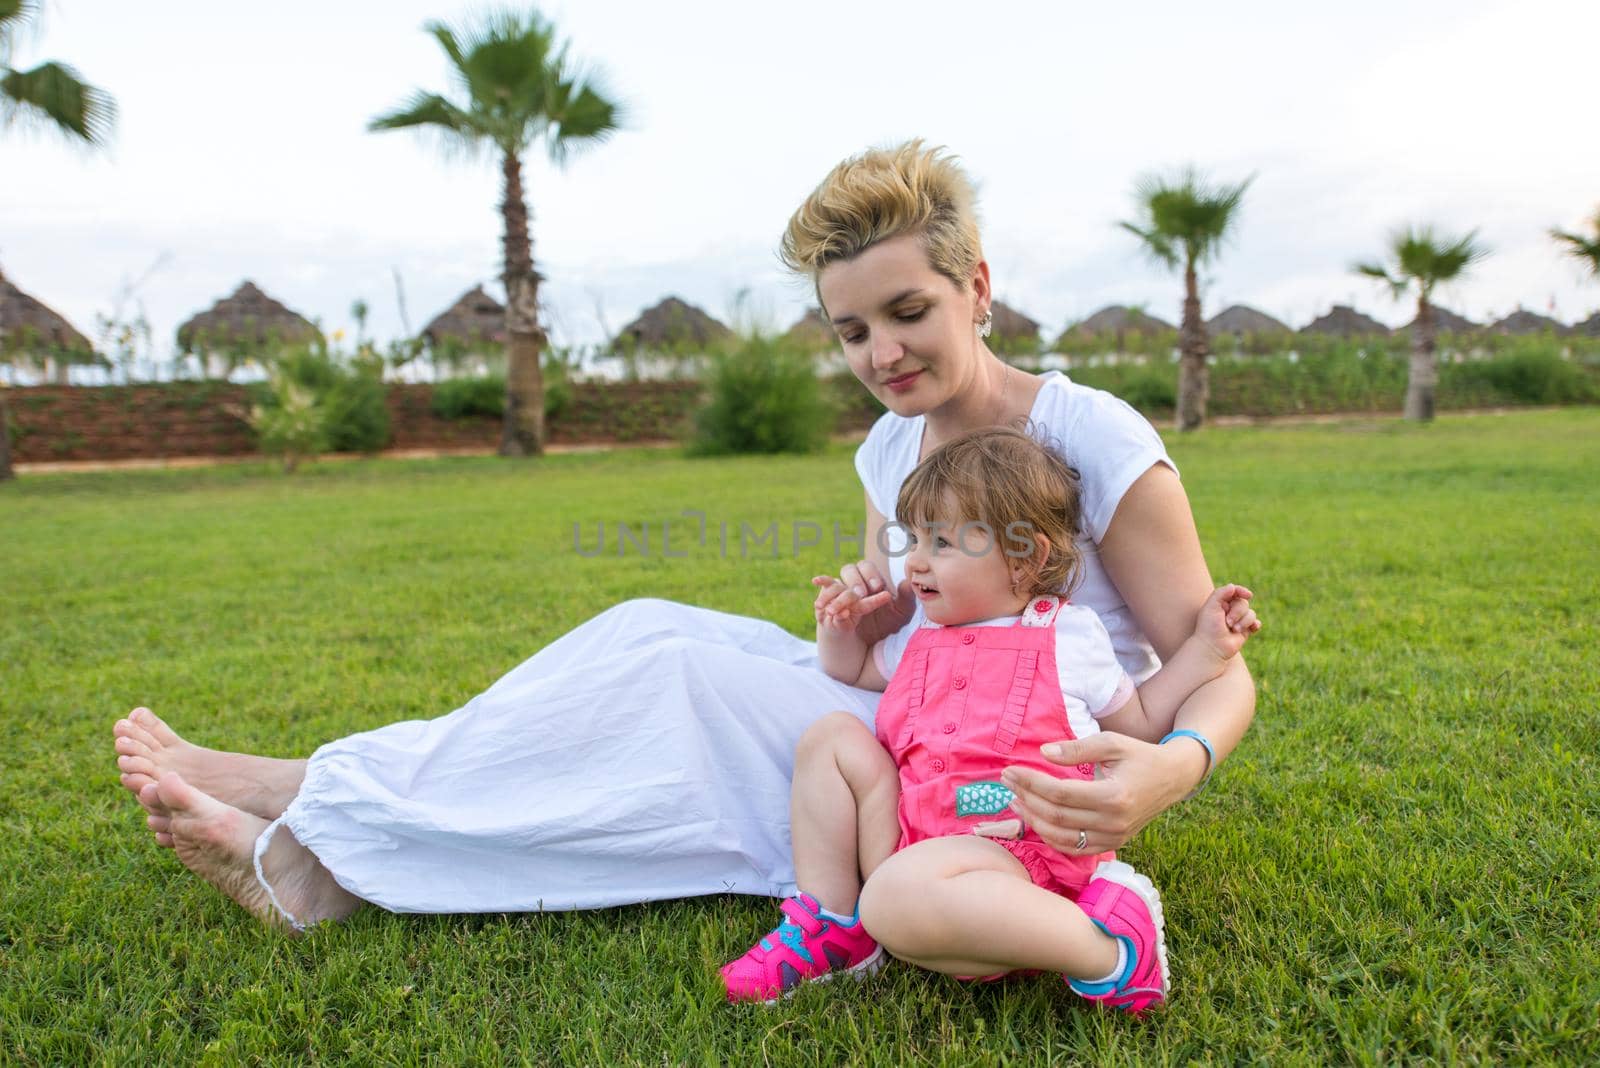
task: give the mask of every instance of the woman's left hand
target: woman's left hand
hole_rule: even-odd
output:
[[[1001,776],[1016,796],[1010,807],[1045,841],[1067,855],[1087,855],[1123,847],[1151,820],[1182,798],[1199,779],[1204,769],[1205,753],[1196,745],[1157,745],[1106,731],[1081,740],[1066,740],[1041,747],[1045,758],[1062,766],[1090,763],[1100,765],[1095,780],[1063,779],[1032,768],[1011,765]]]

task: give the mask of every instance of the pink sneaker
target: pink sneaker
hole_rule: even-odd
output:
[[[780,904],[786,919],[746,954],[720,969],[730,1002],[760,1000],[770,1004],[789,994],[804,981],[829,979],[837,971],[863,976],[879,970],[885,957],[882,948],[866,933],[857,916],[847,925],[822,916],[820,903],[810,895],[802,893]]]
[[[1164,1002],[1169,988],[1169,974],[1164,935],[1164,919],[1159,895],[1151,881],[1124,862],[1112,860],[1100,863],[1078,902],[1088,916],[1108,934],[1124,943],[1129,958],[1122,975],[1110,982],[1091,984],[1068,978],[1070,988],[1087,999],[1138,1015]]]

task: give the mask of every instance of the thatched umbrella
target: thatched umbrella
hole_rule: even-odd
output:
[[[1480,324],[1475,323],[1458,314],[1434,304],[1431,308],[1434,319],[1434,328],[1440,332],[1467,333],[1481,329]],[[1415,318],[1396,333],[1413,331],[1417,324]]]
[[[263,292],[252,282],[245,280],[233,293],[179,326],[177,333],[178,345],[185,351],[203,350],[212,345],[223,347],[260,345],[270,342],[293,344],[311,340],[321,333],[313,323]]]
[[[1550,332],[1560,336],[1568,333],[1568,328],[1556,320],[1518,307],[1513,313],[1494,323],[1487,328],[1490,332],[1509,335],[1530,335]]]
[[[1600,311],[1596,313],[1587,319],[1575,324],[1571,329],[1574,334],[1590,337],[1600,337]]]
[[[1247,306],[1236,304],[1213,316],[1206,324],[1209,334],[1214,337],[1226,334],[1241,336],[1252,335],[1289,334],[1293,332],[1287,325],[1267,314]]]
[[[0,272],[0,346],[6,350],[45,353],[52,351],[79,354],[94,352],[92,343],[62,316],[16,286]]]
[[[505,339],[505,310],[503,305],[485,291],[480,285],[468,291],[424,327],[422,335],[430,345],[437,346],[446,341],[455,341],[466,345],[485,344],[502,345]]]
[[[1089,336],[1109,333],[1151,335],[1177,329],[1171,324],[1135,308],[1113,305],[1101,309],[1071,328],[1073,333]]]
[[[1303,327],[1300,334],[1321,334],[1342,337],[1372,336],[1387,337],[1391,332],[1389,328],[1349,306],[1335,304],[1331,311]]]
[[[839,348],[838,337],[831,324],[818,307],[812,307],[789,328],[784,335],[786,339],[810,352],[823,352]]]
[[[621,346],[649,350],[671,349],[687,346],[703,346],[730,336],[732,331],[702,310],[674,296],[669,296],[623,328],[615,341]]]

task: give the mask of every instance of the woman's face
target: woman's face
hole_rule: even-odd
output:
[[[921,415],[941,406],[971,381],[983,350],[975,329],[989,303],[987,264],[980,264],[970,287],[963,289],[933,269],[918,235],[903,235],[871,246],[852,259],[831,264],[818,274],[818,292],[855,376],[892,411],[903,416]]]

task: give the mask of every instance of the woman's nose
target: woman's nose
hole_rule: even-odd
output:
[[[880,332],[874,334],[872,344],[872,364],[875,369],[885,370],[895,365],[904,354],[904,347],[893,339]]]

